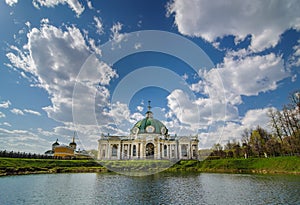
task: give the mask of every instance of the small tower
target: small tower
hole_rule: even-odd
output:
[[[52,151],[54,152],[55,147],[59,146],[58,140],[57,138],[56,143],[55,141],[52,145]]]
[[[69,145],[73,150],[77,150],[76,149],[77,144],[75,142],[75,131],[74,133],[73,139],[72,141]]]

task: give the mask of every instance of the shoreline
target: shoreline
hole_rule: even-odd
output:
[[[244,174],[275,174],[296,175],[300,175],[300,157],[294,156],[289,157],[259,158],[240,159],[242,158],[234,158],[211,160],[197,161],[199,160],[182,160],[163,171],[165,172],[186,172],[209,173],[221,173]],[[113,172],[97,162],[93,160],[60,160],[38,159],[3,158],[0,158],[0,176],[26,175],[31,174],[45,174],[68,173],[102,173]],[[136,163],[142,169],[152,169],[147,161],[113,161],[115,167],[126,169],[132,167],[136,168]],[[161,163],[161,161],[151,163]]]

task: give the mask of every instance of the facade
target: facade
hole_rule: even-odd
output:
[[[98,160],[117,160],[140,159],[166,159],[170,160],[187,159],[198,159],[198,139],[196,135],[195,137],[189,136],[169,136],[167,127],[161,122],[153,118],[153,113],[151,112],[150,101],[149,103],[148,110],[145,118],[137,122],[132,128],[129,136],[102,136],[98,141]]]
[[[45,152],[46,155],[52,156],[60,158],[68,159],[79,158],[91,158],[88,153],[85,152],[87,151],[82,151],[76,150],[77,145],[75,142],[75,138],[74,136],[72,142],[69,143],[69,145],[60,145],[58,142],[58,138],[52,145],[52,149]]]

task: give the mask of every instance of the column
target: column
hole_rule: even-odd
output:
[[[130,160],[132,157],[132,144],[133,143],[129,144],[129,151],[128,149],[129,155],[128,153]]]
[[[111,149],[110,151],[111,147],[109,142],[107,148],[106,153],[107,159],[110,159],[110,155]]]
[[[141,145],[140,144],[142,143],[138,143],[138,148],[137,146],[138,150],[137,148],[137,155],[139,159],[141,157],[141,153],[140,149]]]
[[[169,148],[169,144],[167,144],[167,157],[169,160],[169,155],[170,151]]]
[[[119,143],[118,146],[117,155],[117,159],[120,159],[121,151],[121,143]]]
[[[142,142],[140,147],[141,149],[141,158],[144,159],[144,144]]]
[[[178,144],[178,146],[179,150],[178,148],[179,154],[178,152],[179,156],[178,154],[180,160],[182,158],[181,145],[182,144]]]
[[[101,144],[99,140],[98,143],[98,150],[97,159],[100,160],[101,156]]]
[[[125,146],[122,142],[122,147],[121,152],[120,159],[124,159],[125,153]]]
[[[158,142],[157,145],[157,159],[160,159],[160,153],[161,155],[160,150],[160,142]]]

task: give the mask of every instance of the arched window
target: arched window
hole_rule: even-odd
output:
[[[133,145],[133,156],[136,156],[136,145]]]
[[[187,145],[183,144],[185,145],[181,145],[181,153],[182,157],[187,157]]]
[[[117,155],[118,146],[117,145],[113,145],[112,148],[112,157],[116,157]]]
[[[167,157],[167,145],[164,145],[164,157]]]

